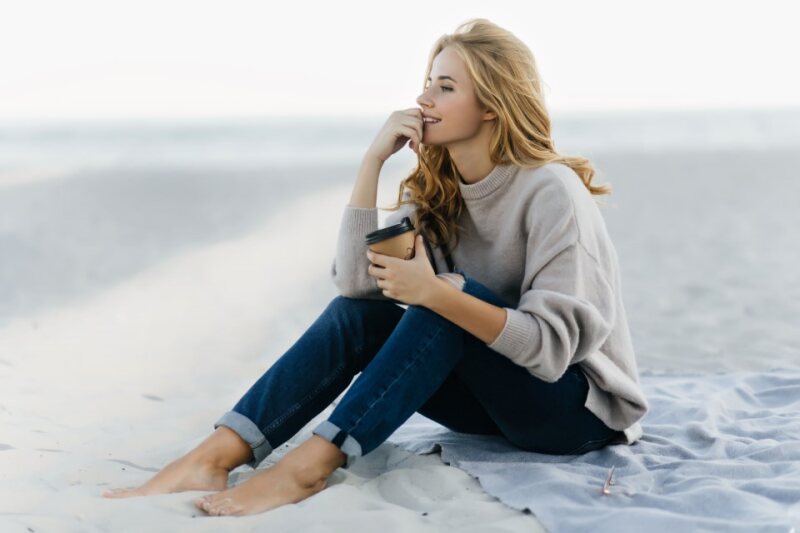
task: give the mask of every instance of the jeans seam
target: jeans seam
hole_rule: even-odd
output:
[[[285,421],[302,407],[309,400],[316,396],[323,389],[337,377],[338,377],[345,365],[344,363],[340,365],[325,379],[314,389],[307,395],[297,402],[290,408],[285,411],[282,415],[266,427],[262,433],[266,434],[275,429],[285,422]]]
[[[405,366],[399,374],[394,378],[386,389],[371,403],[367,407],[364,412],[353,424],[348,433],[350,433],[355,430],[360,422],[380,400],[384,397],[391,388],[402,376],[407,370],[416,365],[416,363],[420,360],[422,352],[430,345],[441,332],[442,328],[441,325],[434,333],[429,340],[424,346],[417,349],[417,353],[409,364]]]

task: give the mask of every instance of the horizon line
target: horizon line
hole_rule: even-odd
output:
[[[309,114],[287,113],[216,114],[198,115],[171,115],[165,114],[132,116],[128,115],[82,115],[49,117],[33,116],[24,116],[8,118],[0,118],[0,127],[17,124],[22,125],[38,124],[75,123],[159,122],[231,122],[235,121],[254,122],[273,120],[294,120],[315,121],[324,120],[347,121],[363,121],[386,120],[387,114],[362,114],[320,113]],[[685,107],[621,108],[557,110],[551,110],[549,114],[551,118],[588,118],[613,115],[620,116],[686,114],[721,113],[800,112],[800,104],[788,105],[707,106]]]

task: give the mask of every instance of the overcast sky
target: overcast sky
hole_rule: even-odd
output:
[[[415,106],[430,49],[437,36],[454,31],[458,24],[472,17],[485,17],[517,34],[532,50],[544,79],[547,104],[551,112],[800,106],[800,77],[796,68],[800,39],[791,2],[681,1],[469,1],[333,2],[201,1],[26,0],[5,3],[0,20],[0,119],[203,117],[250,117],[268,115],[386,115],[393,110]]]

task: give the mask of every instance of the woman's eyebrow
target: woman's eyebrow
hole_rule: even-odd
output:
[[[441,75],[443,76],[438,76],[437,80],[447,79],[451,80],[455,83],[457,83],[457,81],[453,78],[449,76],[445,75]],[[431,77],[428,77],[427,80],[430,81],[431,81]]]

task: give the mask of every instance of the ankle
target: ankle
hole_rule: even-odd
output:
[[[325,482],[332,472],[326,470],[318,465],[301,465],[286,461],[281,461],[274,466],[281,467],[287,470],[300,487],[311,489],[316,487]]]
[[[216,468],[222,468],[229,471],[252,460],[254,456],[250,445],[239,436],[236,432],[225,426],[220,426],[200,445],[190,452],[192,459],[202,464]]]
[[[346,458],[340,449],[328,441],[316,435],[313,436],[283,457],[279,463],[291,470],[297,480],[308,486],[315,486],[329,477],[334,471],[345,463]]]
[[[222,469],[229,472],[245,462],[239,462],[233,459],[222,451],[201,450],[195,449],[185,457],[194,464],[202,468],[206,468],[216,470]]]

